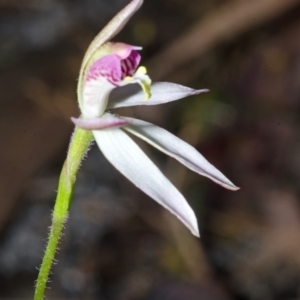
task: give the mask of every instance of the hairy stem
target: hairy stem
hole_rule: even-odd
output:
[[[92,134],[90,131],[86,131],[76,127],[70,143],[68,154],[63,166],[59,180],[57,197],[56,198],[52,219],[52,223],[48,243],[39,272],[35,291],[34,300],[43,300],[46,286],[57,248],[59,241],[61,237],[63,228],[67,218],[76,179],[76,174],[92,140]]]

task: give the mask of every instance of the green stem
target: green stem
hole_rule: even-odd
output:
[[[52,224],[48,243],[39,272],[35,291],[34,300],[43,300],[46,286],[59,241],[67,218],[76,179],[76,174],[92,140],[92,132],[83,130],[76,127],[70,143],[68,154],[63,166],[59,180],[58,191],[52,218]]]

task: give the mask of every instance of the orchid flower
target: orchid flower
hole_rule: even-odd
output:
[[[207,91],[206,89],[196,90],[176,84],[164,82],[158,82],[151,85],[151,81],[146,72],[146,68],[139,65],[141,57],[138,52],[142,48],[121,43],[111,43],[107,41],[120,31],[130,17],[142,4],[143,0],[132,0],[99,34],[91,44],[83,61],[79,79],[78,94],[79,104],[81,111],[81,118],[71,118],[77,127],[87,130],[91,130],[94,138],[101,151],[111,164],[140,189],[180,219],[191,231],[194,235],[199,236],[197,221],[193,211],[183,196],[161,172],[130,137],[128,133],[135,135],[166,154],[174,158],[193,171],[209,178],[222,186],[231,190],[239,189],[200,154],[196,149],[167,131],[153,124],[141,120],[125,117],[121,117],[113,114],[109,111],[115,108],[142,105],[155,105],[177,100],[192,95],[196,95]],[[126,86],[134,84],[130,89]],[[140,92],[136,86],[141,86]]]
[[[142,48],[121,43],[113,43],[109,42],[125,25],[130,18],[142,5],[143,0],[132,0],[125,8],[116,15],[91,43],[83,59],[80,71],[77,91],[79,106],[82,115],[78,118],[71,118],[76,126],[70,144],[67,156],[60,176],[48,242],[36,284],[34,300],[43,300],[46,286],[57,248],[67,219],[78,170],[83,159],[93,139],[94,139],[102,152],[112,165],[139,188],[176,216],[187,226],[194,235],[199,236],[197,221],[193,211],[183,196],[161,172],[131,138],[128,134],[135,135],[166,154],[174,158],[193,171],[209,178],[222,186],[231,190],[239,189],[210,163],[194,148],[167,131],[153,124],[141,120],[115,115],[109,111],[116,108],[140,105],[157,105],[181,99],[188,96],[200,94],[208,90],[196,90],[176,84],[164,82],[152,83],[145,67],[139,65],[141,57],[138,51]]]

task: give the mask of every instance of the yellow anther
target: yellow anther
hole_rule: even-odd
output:
[[[132,77],[131,76],[127,76],[122,80],[125,82],[130,82],[134,83],[134,82],[138,83],[141,87],[145,95],[144,101],[147,101],[151,96],[151,80],[147,74],[147,70],[144,66],[140,66]]]
[[[134,78],[130,76],[126,76],[123,80],[123,81],[128,82],[135,80],[134,79]]]
[[[144,75],[147,74],[147,70],[146,67],[142,66],[141,66],[137,69],[136,73],[139,73]]]

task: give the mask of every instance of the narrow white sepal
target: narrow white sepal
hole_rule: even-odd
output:
[[[129,136],[122,130],[117,128],[103,130],[93,131],[96,142],[106,158],[110,161],[112,165],[139,188],[156,201],[171,212],[185,224],[195,236],[199,236],[197,220],[193,211],[185,199],[181,194],[153,163]]]
[[[152,95],[148,101],[144,101],[144,94],[138,85],[129,85],[122,87],[114,89],[110,95],[108,103],[108,109],[140,105],[156,105],[178,100],[192,95],[197,95],[201,93],[205,93],[209,91],[208,89],[197,90],[184,86],[172,83],[166,82],[154,82],[151,87],[151,93]]]
[[[166,130],[155,125],[141,120],[130,118],[124,118],[131,122],[124,129],[137,136],[150,144],[166,154],[176,159],[181,163],[193,171],[199,174],[209,178],[220,185],[231,190],[238,190],[238,188],[217,169],[210,163],[193,147],[184,141],[180,139]]]

